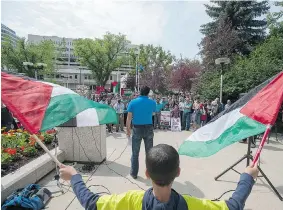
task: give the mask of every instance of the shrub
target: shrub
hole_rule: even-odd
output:
[[[36,142],[35,138],[29,133],[28,132],[21,129],[14,130],[10,130],[6,133],[6,128],[2,128],[1,131],[1,135],[2,139],[1,144],[2,147],[3,161],[7,162],[11,161],[15,161],[21,158],[23,156],[22,155],[31,157],[36,155],[38,151],[37,148],[41,150],[41,148]],[[52,143],[54,136],[55,130],[49,130],[51,131],[44,132],[38,135],[38,138],[45,142],[45,144],[49,144]]]
[[[13,161],[11,160],[13,160],[11,155],[7,153],[3,152],[1,154],[1,164],[7,164],[11,162]]]
[[[35,156],[37,153],[37,149],[35,147],[31,146],[24,148],[23,152],[24,156],[31,157]]]

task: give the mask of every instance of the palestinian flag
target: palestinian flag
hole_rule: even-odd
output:
[[[26,77],[20,77],[1,72],[1,91],[2,101],[17,119],[21,122],[25,129],[32,133],[37,133],[40,131],[44,131],[61,125],[67,122],[69,126],[79,127],[90,126],[97,126],[102,124],[115,123],[117,122],[117,118],[115,110],[107,105],[97,103],[79,95],[73,91],[64,87],[55,84],[39,81]]]
[[[279,74],[263,83],[249,92],[233,104],[226,110],[219,114],[206,125],[200,128],[191,135],[179,148],[179,154],[194,157],[205,157],[210,156],[227,146],[246,138],[263,133],[267,127],[274,124],[283,100],[283,72],[279,73]]]

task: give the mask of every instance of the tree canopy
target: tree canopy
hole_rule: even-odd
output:
[[[252,51],[253,47],[262,42],[265,38],[265,30],[267,25],[267,21],[260,17],[269,11],[269,5],[267,1],[210,1],[213,3],[211,5],[207,4],[205,5],[206,9],[206,13],[211,17],[213,21],[208,23],[201,26],[201,31],[204,35],[209,36],[217,33],[217,30],[221,20],[224,20],[225,23],[231,23],[231,29],[236,31],[241,41],[237,48],[238,52],[244,55],[248,54]]]
[[[158,68],[160,67],[164,69],[168,69],[169,65],[173,62],[174,57],[171,53],[170,51],[165,51],[161,46],[145,45],[140,45],[139,48],[139,55],[138,62],[143,66],[145,70]]]
[[[277,36],[272,36],[260,45],[247,57],[240,57],[236,58],[235,63],[231,66],[226,66],[229,70],[223,74],[223,100],[231,99],[233,100],[237,99],[240,93],[244,93],[263,82],[267,79],[273,76],[279,72],[283,70],[283,37]],[[208,71],[201,75],[201,80],[198,85],[198,93],[206,98],[213,99],[219,96],[220,80],[220,73],[215,70],[213,71]]]
[[[205,68],[205,70],[209,70],[215,68],[215,59],[219,58],[220,57],[227,57],[231,58],[235,54],[237,54],[237,49],[240,45],[241,41],[236,30],[232,28],[232,26],[231,22],[227,22],[227,23],[222,19],[217,27],[214,34],[208,35],[203,38],[200,44],[200,48],[201,48],[200,54],[202,55],[203,62],[202,62]]]
[[[195,60],[184,59],[180,59],[173,65],[170,79],[171,87],[172,88],[176,90],[185,92],[191,90],[193,84],[197,79],[201,70],[201,65],[199,61]]]
[[[28,68],[23,65],[23,62],[30,62],[34,64],[41,63],[45,63],[47,66],[39,73],[44,74],[50,74],[54,72],[54,68],[56,53],[56,49],[52,41],[45,40],[37,44],[31,43],[27,41],[24,38],[19,40],[19,41],[15,43],[8,39],[2,42],[2,49],[1,56],[2,64],[1,62],[2,67],[6,67],[10,70],[16,70],[20,73],[24,73],[30,77],[35,77],[35,72],[33,68]]]
[[[283,38],[283,19],[282,21],[283,15],[283,2],[274,2],[275,6],[279,7],[281,9],[277,12],[270,12],[267,17],[268,23],[268,27],[270,32],[270,36],[282,36]]]
[[[95,77],[97,84],[104,87],[109,78],[111,74],[111,72],[115,70],[125,63],[124,53],[126,53],[128,49],[127,48],[130,43],[126,38],[126,36],[121,34],[116,35],[108,32],[104,35],[102,39],[79,39],[74,42],[74,50],[75,54],[79,57],[81,64],[88,67],[92,72]]]
[[[170,66],[175,58],[170,51],[164,50],[161,46],[147,45],[141,45],[136,49],[132,49],[131,53],[132,61],[137,64],[142,66],[142,71],[139,67],[138,69],[140,72],[140,85],[146,85],[150,87],[154,91],[163,93],[167,91],[169,87],[169,83],[168,78],[170,75]],[[133,75],[128,77],[129,83],[134,84],[129,80],[133,81]]]

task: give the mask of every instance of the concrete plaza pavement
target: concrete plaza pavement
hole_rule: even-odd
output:
[[[187,194],[202,198],[213,199],[217,198],[226,191],[235,189],[239,178],[237,173],[230,171],[221,177],[219,181],[215,181],[213,178],[240,158],[246,153],[247,144],[237,143],[224,149],[218,153],[208,158],[192,158],[185,156],[180,156],[181,171],[181,175],[174,181],[173,188],[180,193]],[[108,190],[112,193],[122,193],[128,190],[148,189],[151,185],[150,180],[147,180],[144,174],[145,168],[144,158],[145,160],[144,146],[142,143],[140,154],[140,165],[139,176],[137,180],[134,180],[129,176],[130,166],[131,149],[129,145],[125,150],[127,143],[127,139],[125,133],[115,133],[107,136],[107,162],[94,169],[92,172],[83,174],[83,178],[90,190],[98,192],[104,192]],[[261,167],[271,181],[283,197],[283,143],[272,140],[264,147],[261,158]],[[279,200],[267,183],[263,178],[258,178],[253,190],[246,203],[245,210],[283,210],[283,202]],[[60,192],[53,195],[58,196],[51,199],[47,206],[48,209],[63,209],[74,210],[83,208],[75,197],[68,183],[64,182],[64,192],[63,196]],[[154,144],[166,143],[178,148],[181,144],[191,133],[187,132],[156,131],[154,139]],[[53,179],[54,171],[38,183],[44,185],[54,192],[59,190],[55,181],[50,181]],[[236,167],[240,172],[244,171],[246,162],[244,161]],[[224,195],[221,199],[227,199],[233,194],[231,192]],[[103,185],[101,186],[90,186],[92,185]],[[80,167],[80,164],[75,167]]]

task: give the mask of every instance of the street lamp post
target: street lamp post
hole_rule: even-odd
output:
[[[220,103],[222,103],[222,99],[223,85],[223,78],[224,64],[226,64],[226,65],[230,63],[230,59],[225,57],[221,57],[223,58],[218,58],[215,60],[215,64],[217,65],[221,65],[221,69],[220,84]]]
[[[139,59],[140,49],[138,49],[136,60],[136,83],[138,93],[139,91],[139,72],[138,67],[139,63],[138,65]]]
[[[38,77],[38,70],[41,70],[48,65],[44,64],[46,63],[37,63],[35,64],[31,62],[23,62],[23,64],[27,69],[28,71],[30,67],[31,68],[34,69],[35,73],[35,78],[37,81]]]

